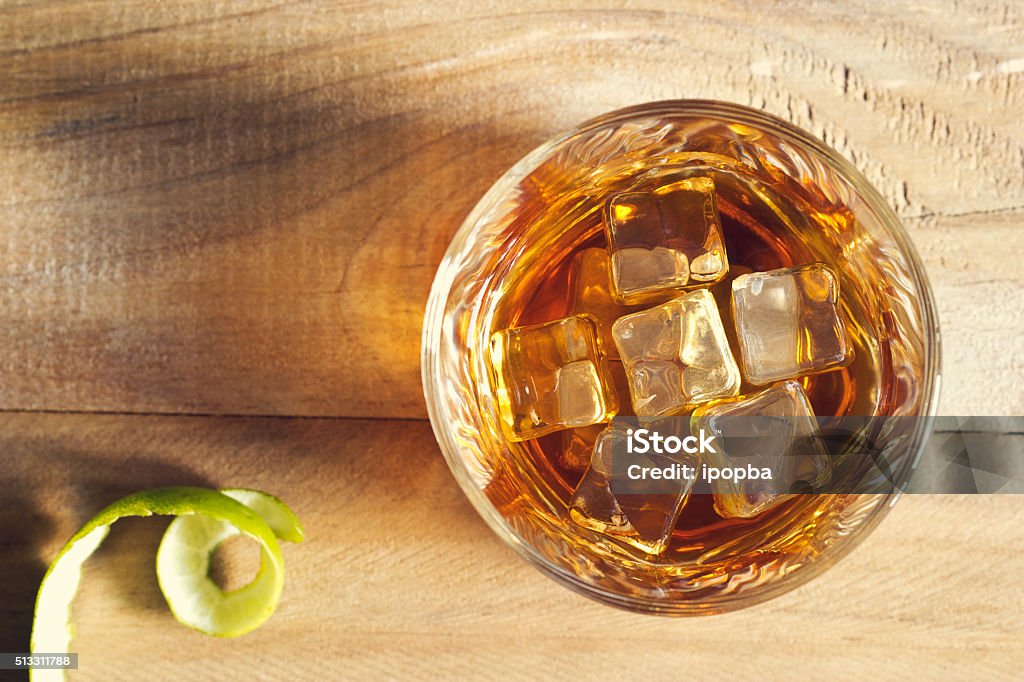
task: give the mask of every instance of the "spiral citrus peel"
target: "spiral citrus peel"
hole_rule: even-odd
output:
[[[113,523],[124,517],[175,516],[164,535],[155,559],[159,586],[175,618],[183,624],[210,635],[228,637],[242,635],[260,626],[273,614],[280,599],[284,580],[284,563],[278,539],[301,543],[304,535],[300,521],[282,501],[264,492],[242,489],[215,490],[193,487],[175,487],[150,490],[130,495],[109,505],[85,524],[64,546],[45,574],[37,596],[31,642],[32,652],[67,653],[74,634],[70,608],[81,578],[82,565],[98,549]],[[261,546],[261,565],[255,580],[236,590],[225,592],[208,576],[212,553],[220,543],[236,535],[246,535]],[[31,680],[64,680],[64,670],[32,670]]]

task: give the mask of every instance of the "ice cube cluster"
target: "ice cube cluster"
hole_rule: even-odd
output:
[[[723,451],[706,457],[706,466],[732,466],[753,459],[794,483],[820,484],[832,472],[828,456],[817,438],[817,424],[799,378],[840,367],[850,362],[853,352],[840,306],[838,277],[826,264],[816,262],[765,272],[732,273],[730,310],[721,309],[709,288],[729,277],[729,262],[712,177],[693,177],[647,191],[632,191],[611,196],[605,205],[604,226],[607,248],[587,248],[576,255],[570,274],[570,316],[541,324],[502,330],[492,335],[490,349],[491,376],[502,431],[509,441],[524,441],[563,430],[563,465],[584,473],[570,503],[569,517],[579,525],[656,555],[664,550],[691,488],[684,484],[667,500],[663,494],[630,503],[615,498],[610,486],[608,453],[623,435],[617,426],[602,427],[621,412],[647,421],[675,415],[692,415],[713,431],[732,421],[721,417],[749,415],[774,418],[758,421],[756,438],[722,438],[732,443],[762,443],[756,453]],[[718,480],[713,487],[716,512],[727,517],[751,517],[770,509],[787,497],[758,489],[759,481]],[[733,345],[725,326],[735,329]]]

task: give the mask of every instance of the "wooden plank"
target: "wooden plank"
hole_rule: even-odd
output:
[[[27,641],[32,596],[44,567],[70,533],[103,505],[130,491],[157,485],[255,486],[278,494],[296,509],[308,529],[307,543],[284,546],[288,575],[284,598],[276,615],[258,631],[233,641],[210,638],[178,626],[164,606],[155,581],[153,559],[165,521],[151,519],[122,521],[87,567],[75,609],[81,665],[75,680],[113,679],[130,670],[141,679],[165,679],[170,669],[184,679],[376,679],[380,678],[533,679],[620,679],[733,676],[782,679],[804,670],[815,678],[856,679],[873,676],[933,679],[1010,678],[1024,664],[1024,591],[1019,556],[1024,547],[1024,510],[1015,496],[906,496],[861,547],[819,578],[786,596],[749,610],[721,616],[679,620],[629,614],[579,597],[536,572],[493,536],[463,497],[440,456],[428,426],[421,422],[0,414],[0,598],[0,650],[19,651]]]
[[[1024,300],[1019,294],[1024,286],[1024,274],[1018,264],[1020,248],[1024,245],[1024,209],[948,216],[929,216],[905,220],[906,226],[922,257],[934,291],[940,322],[943,361],[939,414],[1014,416],[1024,414],[1024,391],[1019,387],[1024,365]]]
[[[597,8],[589,3],[485,2],[459,5],[233,2],[108,3],[74,0],[58,4],[17,3],[0,6],[0,252],[0,407],[24,409],[423,417],[418,357],[421,314],[433,272],[454,230],[482,192],[516,159],[548,136],[598,113],[641,101],[677,97],[721,98],[762,107],[814,131],[856,162],[905,217],[971,214],[984,226],[991,213],[1024,205],[1024,143],[1021,9],[1013,3],[865,3],[801,6],[714,2]],[[976,308],[959,304],[977,292],[975,273],[931,261],[933,279],[941,283],[953,339],[977,317],[993,319],[1006,312],[999,297],[987,294]],[[954,347],[952,377],[998,376],[1019,364],[1019,336],[990,333],[981,355]],[[940,261],[981,252],[920,228],[914,238]],[[1018,211],[1007,214],[1000,249],[985,256],[1008,266],[1022,243]],[[999,409],[1020,409],[1020,392]]]

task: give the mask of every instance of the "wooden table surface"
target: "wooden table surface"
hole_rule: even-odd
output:
[[[1020,262],[1024,236],[1024,8],[1018,3],[639,3],[519,2],[436,3],[6,0],[0,6],[0,651],[26,650],[34,593],[45,567],[67,536],[104,504],[137,489],[176,484],[259,487],[280,494],[305,520],[309,541],[284,548],[289,577],[280,610],[262,629],[234,641],[209,638],[175,625],[157,589],[152,560],[165,521],[125,520],[89,564],[75,608],[81,666],[73,679],[683,678],[712,676],[1013,679],[1024,669],[1024,497],[911,496],[849,557],[811,584],[763,606],[724,616],[674,621],[619,612],[576,596],[530,568],[494,537],[467,503],[444,465],[427,422],[419,378],[419,337],[427,291],[448,241],[478,197],[513,162],[552,134],[606,110],[651,100],[681,97],[720,98],[764,108],[822,136],[863,170],[901,214],[925,261],[938,301],[944,340],[943,414],[1024,415],[1024,302]]]

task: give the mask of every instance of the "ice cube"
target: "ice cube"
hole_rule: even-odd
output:
[[[744,376],[754,385],[765,385],[780,380],[823,371],[843,365],[852,358],[853,352],[842,317],[837,309],[839,286],[835,274],[824,264],[815,263],[799,267],[740,275],[732,283],[734,317]]]
[[[775,385],[759,393],[696,408],[693,417],[694,424],[715,436],[714,452],[703,453],[704,464],[710,468],[741,468],[768,469],[772,477],[769,481],[763,478],[739,480],[721,477],[712,480],[711,485],[716,511],[724,517],[753,517],[788,499],[790,492],[810,492],[823,486],[830,478],[832,471],[831,462],[820,438],[817,421],[801,384],[790,380]]]
[[[683,384],[682,370],[679,365],[672,361],[653,359],[647,359],[634,362],[626,373],[631,387],[631,401],[638,415],[646,418],[670,413],[686,404],[687,400],[682,388]]]
[[[651,191],[622,193],[614,196],[608,202],[605,219],[605,231],[611,256],[612,292],[616,299],[627,304],[649,302],[684,287],[721,280],[728,273],[728,263],[721,231],[713,180],[708,177],[694,177],[666,185]]]
[[[624,471],[625,458],[631,457],[627,452],[628,427],[624,424],[614,423],[600,433],[595,444],[591,463],[570,500],[569,517],[578,525],[609,536],[652,555],[660,554],[668,547],[674,527],[690,493],[695,479],[681,479],[671,482],[672,493],[614,495],[612,488],[612,478],[616,468]],[[699,471],[700,462],[695,455],[681,454],[662,458],[658,464],[668,466],[673,463],[685,464]]]
[[[620,355],[628,370],[630,365],[642,359],[674,361],[678,355],[681,341],[681,325],[679,319],[679,308],[674,300],[665,304],[619,318],[613,325],[612,336]]]
[[[562,431],[562,447],[560,459],[563,467],[575,471],[581,471],[590,465],[592,453],[597,437],[606,426],[602,423]],[[630,414],[630,393],[624,367],[620,360],[608,360],[607,365],[611,375],[612,388],[619,407],[617,415]]]
[[[562,438],[561,463],[563,467],[575,471],[582,471],[590,465],[595,444],[598,436],[607,427],[603,424],[599,424],[562,431]]]
[[[619,298],[624,301],[645,301],[654,295],[683,286],[689,279],[689,269],[686,255],[682,251],[660,246],[650,248],[634,247],[622,247],[613,252],[611,260],[616,277],[617,290],[624,293]],[[628,292],[641,292],[639,295]]]
[[[740,385],[739,370],[729,348],[724,329],[714,298],[707,290],[701,289],[686,294],[665,304],[620,318],[613,326],[612,334],[626,368],[632,404],[637,416],[647,419],[677,413],[694,404],[737,395]]]
[[[567,427],[584,426],[600,422],[604,415],[604,396],[600,388],[601,382],[596,365],[593,360],[588,359],[570,362],[556,370],[555,393],[558,398],[559,409],[558,414],[562,424]]]
[[[502,427],[507,439],[514,441],[526,440],[564,429],[608,421],[617,412],[618,404],[606,361],[599,350],[593,321],[580,315],[536,325],[509,329],[494,333],[491,338],[490,351],[491,372]]]
[[[618,358],[618,353],[611,335],[611,324],[620,317],[636,311],[637,307],[625,306],[615,301],[612,295],[610,279],[610,261],[607,248],[589,248],[581,251],[574,259],[570,273],[571,304],[570,312],[577,315],[582,314],[590,315],[596,320],[599,332],[598,338],[603,352],[610,358]]]

